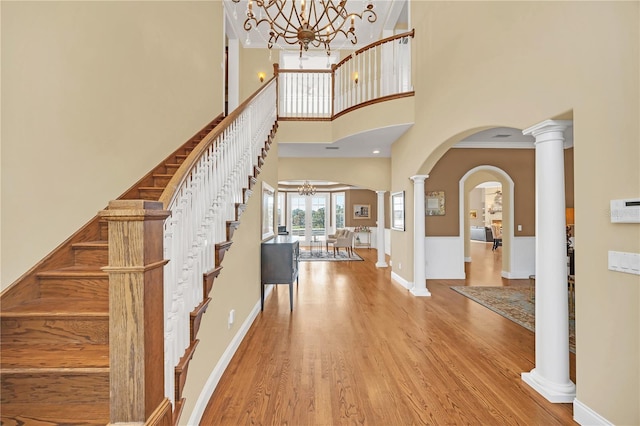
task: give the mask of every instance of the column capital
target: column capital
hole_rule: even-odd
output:
[[[430,176],[428,175],[413,175],[415,176],[411,176],[410,178],[414,183],[423,182]]]
[[[573,125],[573,120],[546,120],[541,122],[522,131],[523,135],[531,135],[535,137],[538,142],[538,137],[547,133],[558,132],[562,132]]]
[[[387,192],[388,191],[382,190],[376,190],[375,192],[378,194],[383,194]]]

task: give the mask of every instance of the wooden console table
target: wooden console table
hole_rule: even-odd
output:
[[[299,243],[297,237],[280,235],[272,239],[261,244],[261,311],[264,307],[264,293],[265,285],[270,284],[289,284],[290,307],[291,311],[293,310],[293,282],[298,283]]]

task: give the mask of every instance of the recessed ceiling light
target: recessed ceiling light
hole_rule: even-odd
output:
[[[380,152],[380,150],[375,150],[374,149],[373,154],[379,154]]]

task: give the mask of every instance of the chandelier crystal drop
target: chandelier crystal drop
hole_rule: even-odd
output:
[[[357,36],[355,30],[355,18],[373,23],[377,19],[372,0],[366,0],[364,9],[359,13],[346,11],[347,0],[248,0],[244,28],[247,32],[263,24],[268,26],[269,30],[268,48],[270,49],[280,41],[290,45],[299,45],[300,51],[300,56],[312,46],[316,48],[323,48],[330,56],[331,48],[330,44],[338,35],[342,35],[353,44],[357,44]],[[236,4],[242,0],[231,0]],[[257,16],[254,9],[258,10]]]
[[[299,195],[306,196],[310,196],[315,195],[317,189],[313,186],[307,181],[305,181],[302,186],[298,187],[298,191]]]

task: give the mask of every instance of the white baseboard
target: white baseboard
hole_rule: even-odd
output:
[[[391,275],[391,279],[399,284],[408,290],[409,290],[413,287],[413,283],[407,281],[403,278],[394,272],[392,270]]]
[[[261,303],[258,301],[229,344],[221,357],[212,371],[203,389],[200,394],[193,410],[187,424],[190,425],[197,425],[199,424],[210,399],[222,376],[243,339],[248,332],[253,322],[261,310]],[[265,288],[265,300],[273,289],[273,285],[270,285]]]
[[[578,423],[583,426],[613,426],[613,424],[584,404],[582,403],[576,398],[573,402],[574,416],[574,420]]]

